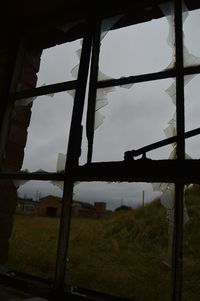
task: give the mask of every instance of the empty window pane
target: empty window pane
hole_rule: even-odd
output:
[[[171,63],[173,51],[171,47],[168,45],[167,40],[169,32],[169,25],[166,17],[162,18],[114,30],[109,31],[103,38],[101,42],[100,56],[99,67],[100,71],[109,76],[117,79],[118,77],[135,75],[160,71],[166,68]],[[104,79],[99,73],[99,80]]]
[[[157,186],[145,183],[116,183],[94,182],[92,183],[77,183],[74,189],[69,247],[67,272],[68,286],[74,289],[84,293],[84,289],[87,289],[112,295],[135,300],[170,300],[170,292],[171,272],[170,263],[172,240],[168,237],[169,227],[168,218],[170,210],[173,210],[173,194],[174,186],[171,184],[157,184]],[[161,204],[166,201],[166,197],[161,201],[163,195],[171,192],[172,199],[168,196],[168,209]]]
[[[62,202],[62,189],[54,185],[50,182],[34,181],[14,181],[15,188],[18,188],[16,199],[14,200],[16,208],[14,216],[14,221],[10,245],[9,258],[6,266],[11,270],[16,272],[22,272],[26,274],[48,279],[53,280],[54,276],[56,260],[57,244],[58,240],[60,219]]]
[[[77,41],[70,42],[63,44],[43,50],[41,59],[40,68],[38,75],[37,87],[45,85],[72,80],[77,78],[78,67],[80,59],[81,47],[81,40],[75,40]]]
[[[40,96],[31,103],[32,99],[23,100],[17,102],[13,112],[13,120],[11,124],[10,132],[6,149],[3,167],[4,170],[17,171],[27,169],[32,172],[41,169],[47,171],[56,171],[59,153],[65,155],[67,150],[68,140],[73,104],[73,99],[67,92],[64,92],[53,95]],[[64,161],[63,163],[63,168],[58,171],[64,170]]]
[[[189,66],[200,65],[200,42],[197,29],[200,25],[200,9],[196,10],[190,11],[188,13],[184,12],[184,20],[185,20],[183,28],[184,34],[184,64],[185,66]]]
[[[198,74],[196,75],[191,75],[185,76],[185,127],[186,131],[189,131],[198,128],[200,128],[200,123],[199,119],[200,107],[199,95],[200,89],[199,90],[200,84],[200,75]],[[196,136],[186,139],[186,153],[193,159],[199,159],[200,155],[199,149],[200,141],[200,136],[196,134]]]
[[[100,89],[97,92],[96,110],[95,119],[95,128],[93,161],[114,161],[123,160],[124,156],[124,152],[135,149],[136,150],[147,145],[176,135],[176,127],[175,112],[176,108],[174,102],[175,85],[174,80],[170,79],[153,81],[120,87]],[[169,145],[167,147],[158,149],[155,151],[147,154],[148,157],[155,159],[168,159],[175,146]]]

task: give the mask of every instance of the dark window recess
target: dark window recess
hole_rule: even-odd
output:
[[[46,215],[50,217],[56,217],[57,215],[57,208],[53,207],[47,207],[46,210]]]

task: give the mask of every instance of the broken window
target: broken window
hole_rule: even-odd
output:
[[[42,73],[36,88],[36,80],[37,67],[34,72],[34,83],[30,85],[19,77],[20,87],[16,86],[10,95],[1,137],[1,187],[7,187],[6,200],[15,200],[17,192],[13,181],[49,181],[63,192],[57,254],[53,284],[55,289],[62,289],[74,294],[98,295],[96,292],[141,300],[149,299],[150,294],[153,299],[180,301],[183,290],[190,296],[190,283],[184,287],[183,276],[183,232],[188,214],[188,201],[184,198],[185,184],[199,182],[199,163],[194,160],[184,160],[197,157],[198,142],[192,154],[189,142],[193,140],[198,141],[199,130],[198,120],[191,117],[198,107],[193,95],[197,88],[199,64],[191,65],[191,58],[198,55],[191,47],[183,33],[187,25],[187,8],[179,1],[175,1],[175,7],[172,2],[153,7],[146,7],[140,20],[127,8],[111,18],[97,13],[96,18],[88,18],[82,44],[78,51],[79,60],[66,58],[66,78],[61,72],[53,78],[54,72],[43,82]],[[20,148],[13,137],[11,146],[6,139],[12,131],[13,104],[23,103],[25,98],[26,107],[16,106],[21,121],[25,123],[24,132],[28,129],[29,122],[23,119],[25,109],[30,118],[32,109],[31,123],[29,129],[42,145],[45,139],[46,150],[34,149],[36,145],[28,136],[27,145],[33,151],[24,155],[26,136],[19,135]],[[139,184],[140,209],[131,208],[129,212],[112,212],[104,219],[95,211],[100,208],[105,211],[105,204],[110,197],[119,198],[119,207],[132,207],[132,201],[127,205],[123,204],[125,197],[115,191],[124,185],[125,196],[132,185],[134,192]],[[52,202],[45,208],[47,217],[55,221],[58,210]],[[56,142],[64,128],[65,134],[64,144]],[[145,225],[135,233],[131,233],[139,224],[135,216]],[[111,232],[116,225],[112,218],[119,219],[120,229]],[[118,270],[123,271],[125,278],[116,278]],[[150,197],[151,193],[156,194],[160,198],[159,202]],[[30,171],[21,171],[23,162]],[[90,192],[94,190],[93,199],[89,202]],[[137,249],[138,261],[132,256]],[[52,144],[48,144],[47,134],[52,140]],[[132,261],[131,267],[123,257]],[[41,115],[41,126],[36,120]],[[38,50],[37,62],[42,51]],[[51,50],[43,51],[44,59],[46,54]],[[53,117],[59,109],[59,117]],[[74,59],[75,48],[71,49]],[[47,124],[47,132],[42,132]],[[12,212],[8,213],[11,222]],[[120,241],[122,235],[126,242]],[[101,199],[104,192],[106,199]],[[29,203],[28,212],[32,208]],[[63,68],[65,60],[63,56]]]
[[[63,153],[66,154],[68,140],[66,139],[69,133],[73,104],[73,97],[66,92],[59,93],[40,96],[34,99],[30,98],[20,100],[15,103],[15,107],[13,111],[13,118],[14,122],[10,130],[9,134],[5,160],[8,162],[9,158],[11,161],[8,167],[8,163],[4,169],[8,171],[15,171],[13,164],[13,155],[11,150],[9,153],[9,148],[11,149],[11,144],[15,143],[15,149],[20,149],[24,144],[25,146],[21,170],[25,170],[31,172],[39,170],[48,171],[57,171],[57,162],[59,153]],[[46,150],[48,147],[48,158],[46,155]],[[24,117],[24,123],[23,121],[21,117]],[[63,161],[63,169],[65,163]]]
[[[119,78],[123,76],[129,76],[142,74],[161,71],[167,67],[170,63],[172,53],[172,49],[167,43],[169,28],[166,18],[162,18],[118,29],[105,31],[104,27],[107,20],[103,20],[102,26],[101,44],[99,62],[99,80],[103,80],[101,72],[112,78]],[[123,17],[123,15],[116,17],[115,23]],[[160,52],[160,46],[164,50]],[[120,44],[119,41],[119,36],[120,38]]]
[[[59,45],[43,50],[41,58],[40,69],[38,75],[37,87],[43,86],[56,83],[69,81],[77,79],[79,64],[81,53],[81,49],[82,39],[77,40]],[[65,58],[65,63],[63,63],[63,58]]]
[[[112,91],[108,92],[104,89],[98,89],[96,101],[95,126],[93,160],[94,162],[105,161],[118,161],[123,160],[124,154],[127,150],[135,149],[136,150],[144,146],[176,135],[176,124],[170,125],[171,118],[175,112],[175,107],[166,91],[173,81],[172,79],[160,80],[133,84],[133,86],[125,85],[121,87],[114,87]],[[152,156],[148,153],[148,157],[156,159],[164,158],[168,159],[173,146],[168,146],[165,150],[161,149]]]

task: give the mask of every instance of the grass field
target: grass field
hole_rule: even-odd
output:
[[[108,219],[101,219],[72,218],[71,224],[70,241],[68,254],[69,262],[65,265],[69,275],[68,279],[68,285],[76,286],[103,292],[140,301],[150,300],[170,301],[171,271],[164,263],[168,250],[168,227],[165,210],[157,200],[146,206],[129,211],[113,213]],[[13,269],[46,278],[52,278],[54,273],[59,225],[59,219],[55,218],[22,216],[16,215],[15,224],[11,242],[10,259],[9,264]],[[199,300],[200,292],[199,280],[200,276],[200,236],[199,231],[200,227],[200,212],[199,208],[200,192],[193,188],[186,193],[186,202],[188,206],[190,221],[185,225],[184,246],[184,283],[183,288],[185,301],[191,300],[195,301]]]

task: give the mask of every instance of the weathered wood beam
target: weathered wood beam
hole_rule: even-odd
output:
[[[77,81],[76,80],[72,80],[74,81],[63,82],[55,84],[48,85],[32,89],[21,91],[20,91],[13,93],[10,94],[10,99],[14,100],[18,100],[26,98],[40,96],[48,94],[57,93],[65,91],[77,89],[76,88]]]
[[[141,159],[139,160],[133,160],[129,162],[122,161],[120,162],[107,162],[95,163],[87,164],[83,166],[77,167],[74,171],[73,177],[74,181],[117,181],[125,181],[148,182],[169,182],[192,183],[200,183],[200,160],[158,160],[158,161],[147,159]]]

